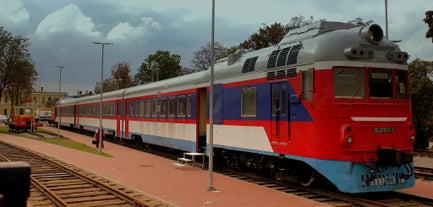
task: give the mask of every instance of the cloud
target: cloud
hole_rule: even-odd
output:
[[[23,3],[19,0],[15,1],[0,0],[0,25],[2,26],[6,26],[7,28],[5,29],[11,30],[8,28],[16,28],[24,26],[28,24],[29,18],[30,16],[28,11],[24,8]]]
[[[59,34],[79,34],[91,37],[98,37],[102,35],[97,31],[95,25],[90,17],[84,15],[80,9],[74,4],[71,3],[66,6],[62,8],[47,15],[40,23],[37,27],[35,32],[37,36],[44,37]]]
[[[153,31],[160,31],[161,27],[159,23],[154,21],[152,18],[147,17],[143,17],[140,22],[140,24],[134,27],[130,23],[126,22],[121,22],[114,26],[111,30],[107,35],[107,39],[115,41],[130,40],[138,39],[142,38]]]

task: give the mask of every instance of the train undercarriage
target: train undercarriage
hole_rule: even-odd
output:
[[[309,186],[314,184],[316,180],[323,180],[324,178],[315,170],[306,164],[299,161],[280,157],[276,157],[259,154],[243,152],[217,148],[214,150],[215,154],[215,162],[221,165],[239,170],[240,171],[246,171],[255,173],[280,180],[295,183],[299,183],[304,186]]]

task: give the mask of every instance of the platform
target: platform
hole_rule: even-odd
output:
[[[21,146],[49,155],[97,174],[148,194],[182,207],[192,207],[209,206],[213,207],[248,206],[252,207],[257,206],[267,206],[271,207],[290,206],[329,206],[327,205],[296,196],[284,193],[254,184],[239,180],[216,173],[213,173],[213,187],[218,191],[209,191],[209,172],[201,168],[186,167],[181,170],[173,164],[173,160],[170,160],[146,153],[107,142],[105,142],[103,151],[114,156],[108,158],[102,156],[79,151],[31,139],[1,134],[0,139]],[[83,135],[61,130],[61,135],[90,146],[92,138]],[[53,132],[57,132],[57,128],[53,128]],[[44,127],[46,130],[51,128]]]

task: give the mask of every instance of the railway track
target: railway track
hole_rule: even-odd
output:
[[[418,179],[422,179],[426,181],[433,181],[433,169],[425,167],[423,167],[415,166],[415,177]]]
[[[414,150],[414,156],[428,157],[433,158],[433,151],[431,150]]]
[[[269,188],[273,189],[277,191],[302,197],[310,200],[314,200],[318,202],[327,204],[332,206],[345,207],[353,206],[378,207],[410,206],[424,207],[433,206],[433,199],[429,199],[411,195],[395,192],[374,193],[362,194],[345,194],[332,189],[330,190],[319,187],[320,188],[312,187],[303,187],[290,183],[277,181],[272,179],[268,179],[252,174],[247,174],[229,170],[223,170],[219,169],[217,172],[221,174]]]
[[[158,206],[174,206],[164,201],[155,198],[100,177],[79,168],[39,153],[13,145],[4,142],[0,142],[0,161],[23,161],[29,163],[31,167],[31,192],[28,201],[33,207],[54,206],[62,207],[63,206]]]

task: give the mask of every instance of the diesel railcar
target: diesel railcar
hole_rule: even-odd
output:
[[[279,44],[255,51],[238,52],[216,62],[214,77],[214,125],[213,129],[214,159],[227,165],[266,173],[280,179],[300,182],[304,185],[309,185],[318,177],[325,178],[343,192],[354,193],[388,191],[414,186],[413,151],[412,145],[416,137],[411,115],[411,105],[407,65],[408,53],[401,51],[397,45],[384,37],[382,28],[376,24],[360,26],[337,22],[320,21],[288,32]],[[103,129],[117,138],[192,152],[208,152],[209,120],[209,70],[103,94]],[[84,130],[95,130],[99,125],[99,95],[63,100],[59,104],[61,119],[57,118],[61,125]]]

